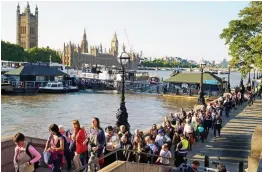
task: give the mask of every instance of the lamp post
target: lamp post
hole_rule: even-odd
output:
[[[203,71],[206,65],[206,64],[203,59],[204,58],[202,58],[199,64],[201,73],[200,88],[199,96],[198,101],[199,104],[205,105],[205,101],[203,87]]]
[[[254,73],[253,74],[252,87],[253,90],[255,86],[255,81],[256,77],[255,76],[256,68],[253,68]]]
[[[251,82],[250,75],[250,71],[249,71],[248,84],[252,83]]]
[[[130,57],[129,54],[124,51],[117,57],[118,62],[121,64],[122,70],[122,76],[121,81],[122,81],[121,98],[120,107],[116,115],[117,121],[116,123],[117,127],[122,126],[120,125],[125,125],[126,130],[129,131],[130,127],[129,123],[128,122],[128,115],[127,110],[125,104],[125,65],[130,61]]]
[[[230,82],[230,77],[231,67],[232,66],[228,65],[228,78],[227,91],[229,93],[231,93]]]

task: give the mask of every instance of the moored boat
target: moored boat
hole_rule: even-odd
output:
[[[67,86],[65,87],[62,82],[48,82],[46,86],[42,87],[39,87],[38,92],[41,93],[63,93],[74,92],[78,92],[79,90],[77,86]]]

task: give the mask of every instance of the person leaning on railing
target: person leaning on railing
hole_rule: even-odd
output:
[[[120,142],[118,134],[114,132],[114,130],[112,126],[108,126],[106,129],[106,135],[105,133],[106,140],[105,155],[119,148],[120,146]],[[114,162],[115,160],[116,162],[116,156],[117,155],[113,154],[111,155],[106,158],[105,159],[105,166],[106,166]]]
[[[93,156],[96,158],[101,158],[103,155],[103,151],[105,143],[105,135],[104,131],[100,126],[100,122],[99,118],[94,117],[92,120],[92,125],[88,131],[87,134],[87,139],[84,143],[85,145],[88,141],[88,152],[90,159],[89,157],[89,162],[93,159],[92,155]],[[95,165],[98,166],[95,168],[100,168],[99,165],[104,165],[99,163]]]

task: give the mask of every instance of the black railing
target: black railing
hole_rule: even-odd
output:
[[[108,157],[114,154],[116,154],[116,162],[118,159],[118,152],[121,151],[126,151],[130,153],[141,154],[147,155],[147,156],[151,158],[151,163],[149,164],[156,165],[153,163],[154,157],[167,159],[171,160],[170,161],[171,164],[171,161],[175,161],[175,158],[169,158],[161,156],[148,153],[135,151],[133,150],[131,150],[120,148],[111,152],[100,158],[96,158],[90,162],[77,169],[71,172],[89,171],[92,172],[97,171],[96,169],[88,168],[94,166],[96,163],[97,165],[99,161]],[[178,167],[174,167],[169,164],[168,166],[162,166],[162,168],[166,168],[174,170],[178,170],[179,171],[184,172],[188,166],[188,165],[184,163],[183,163]],[[199,172],[203,171],[214,172],[219,172],[219,170],[217,169],[206,167],[199,166]],[[183,160],[187,163],[187,160],[190,158],[186,158]],[[209,164],[209,162],[205,162],[205,164]],[[229,172],[231,171],[226,171]]]

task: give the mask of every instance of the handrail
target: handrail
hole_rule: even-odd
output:
[[[151,157],[151,163],[153,159],[153,157],[159,157],[171,160],[175,160],[175,158],[169,158],[161,156],[148,153],[135,151],[133,150],[126,149],[120,148],[117,149],[107,154],[100,158],[97,158],[86,164],[79,168],[72,171],[73,172],[78,172],[85,169],[89,167],[90,165],[95,164],[101,160],[106,158],[110,156],[111,155],[116,154],[117,159],[118,161],[117,153],[120,151],[126,151],[136,153],[147,155],[150,155]],[[164,167],[167,167],[172,168],[177,170],[185,168],[184,166],[176,167],[174,167],[169,164],[170,165]],[[218,170],[216,169],[215,169],[207,167],[199,167],[205,171],[209,170],[213,170],[215,172]],[[186,161],[191,158],[184,158]],[[187,168],[187,165],[186,166]]]

